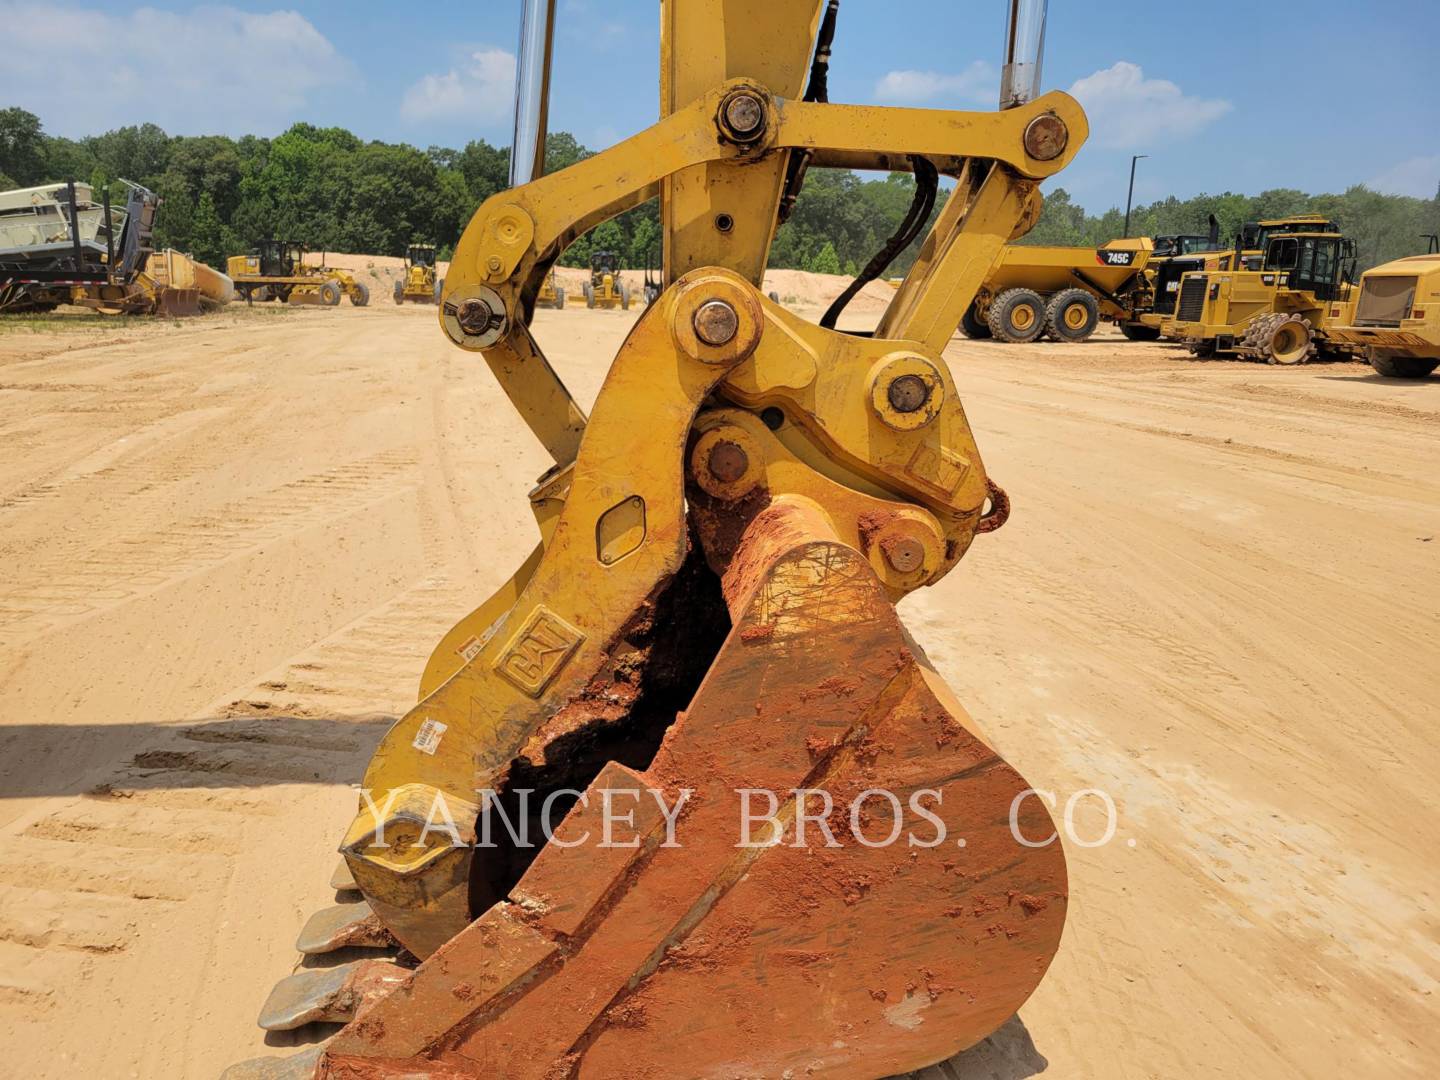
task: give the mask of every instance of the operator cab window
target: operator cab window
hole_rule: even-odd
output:
[[[1299,256],[1299,242],[1292,238],[1285,238],[1273,242],[1270,247],[1270,254],[1267,260],[1267,269],[1288,270],[1296,267]]]

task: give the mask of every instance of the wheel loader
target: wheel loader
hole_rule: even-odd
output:
[[[402,278],[395,282],[393,294],[395,304],[400,305],[406,302],[430,304],[439,303],[443,279],[437,279],[436,249],[432,244],[408,244]]]
[[[255,251],[249,255],[230,256],[227,263],[228,273],[240,298],[247,302],[275,300],[281,303],[337,306],[343,296],[348,296],[353,307],[367,306],[369,298],[368,287],[343,270],[305,264],[306,248],[298,242],[272,239],[259,241]]]
[[[1205,357],[1227,354],[1283,365],[1301,364],[1323,351],[1327,357],[1340,357],[1357,351],[1352,345],[1329,334],[1329,328],[1351,322],[1357,297],[1352,281],[1356,257],[1355,242],[1334,231],[1306,231],[1274,232],[1265,237],[1267,247],[1256,269],[1189,272],[1181,277],[1174,317],[1163,324],[1163,336],[1184,342],[1194,356]],[[1242,265],[1254,266],[1256,261],[1246,256]]]
[[[661,118],[649,128],[557,173],[541,175],[552,2],[528,0],[518,62],[512,185],[480,206],[461,237],[438,311],[441,334],[486,364],[554,463],[528,493],[539,536],[511,578],[440,640],[421,674],[417,703],[382,739],[365,774],[333,882],[346,901],[311,917],[297,943],[308,965],[276,986],[260,1017],[270,1030],[328,1021],[346,1026],[300,1054],[232,1066],[235,1078],[884,1077],[937,1064],[984,1039],[1016,1012],[1042,978],[1059,944],[1068,900],[1064,857],[1046,806],[965,711],[896,616],[896,602],[952,572],[975,540],[1003,526],[1010,501],[986,470],[943,351],[1005,246],[1037,221],[1040,183],[1068,165],[1089,135],[1084,112],[1066,93],[1037,94],[1044,3],[1012,2],[1000,111],[970,113],[829,103],[827,80],[838,16],[837,0],[661,0]],[[860,278],[876,281],[943,203],[911,269],[873,329],[852,334],[798,317],[760,289],[780,210],[814,168],[914,170],[915,202]],[[567,244],[587,230],[658,194],[661,201],[662,290],[620,344],[589,415],[573,399],[527,326],[540,287]]]
[[[1440,366],[1440,237],[1427,234],[1427,254],[1398,259],[1367,270],[1361,275],[1358,298],[1350,321],[1326,327],[1326,337],[1364,350],[1364,356],[1378,374],[1391,378],[1423,379]]]
[[[621,280],[618,255],[614,252],[602,251],[591,254],[590,262],[590,277],[582,286],[587,308],[612,309],[618,307],[628,311],[631,299],[630,287]]]
[[[1231,248],[1221,247],[1219,220],[1211,214],[1209,235],[1186,234],[1155,237],[1155,251],[1146,270],[1146,286],[1131,295],[1134,302],[1129,318],[1119,326],[1127,340],[1147,342],[1159,341],[1165,321],[1173,320],[1181,279],[1185,274],[1198,271],[1227,271],[1233,268],[1258,269],[1263,261],[1269,238],[1280,233],[1301,231],[1318,232],[1338,232],[1336,224],[1321,216],[1306,215],[1246,223]]]

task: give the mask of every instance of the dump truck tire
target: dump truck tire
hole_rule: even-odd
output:
[[[621,283],[619,290],[622,310],[629,310],[631,299],[631,292],[629,286]]]
[[[1136,323],[1121,324],[1121,332],[1127,340],[1134,342],[1152,342],[1160,339],[1161,331],[1159,327]]]
[[[1054,295],[1047,306],[1046,321],[1048,332],[1058,340],[1074,343],[1086,340],[1093,334],[1099,323],[1099,306],[1094,296],[1084,289],[1068,288]]]
[[[594,289],[592,283],[586,282],[583,286],[583,293],[587,308],[593,309],[596,305]]]
[[[987,321],[993,335],[1001,340],[1012,343],[1027,343],[1035,341],[1045,331],[1047,315],[1045,303],[1040,295],[1029,289],[1017,288],[1002,292],[991,305]]]
[[[403,285],[400,281],[396,281],[393,290],[393,298],[396,305],[403,305],[404,299],[404,292]]]
[[[326,306],[335,306],[340,303],[342,291],[339,285],[333,281],[326,281],[320,287],[318,292],[321,303]]]
[[[976,304],[972,303],[967,309],[961,320],[961,330],[967,338],[974,340],[984,340],[992,338],[993,334],[987,322],[977,316]]]
[[[360,282],[356,282],[350,296],[351,302],[354,307],[363,307],[368,305],[369,297],[369,293],[368,286]]]
[[[1427,377],[1440,365],[1440,361],[1424,358],[1399,356],[1372,349],[1367,357],[1368,361],[1377,374],[1387,378],[1418,379]]]
[[[554,306],[556,310],[560,310],[565,307],[566,299],[566,295],[565,290],[561,287],[557,286],[556,291],[556,298]]]
[[[444,278],[437,278],[434,288],[434,303],[440,303],[443,291]]]

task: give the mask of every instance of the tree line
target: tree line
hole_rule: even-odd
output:
[[[509,151],[475,139],[460,149],[365,141],[343,128],[298,123],[277,137],[173,136],[149,123],[77,139],[49,135],[35,115],[19,108],[0,109],[0,190],[74,179],[101,188],[122,178],[142,184],[161,196],[155,239],[216,266],[268,236],[298,241],[315,251],[400,255],[411,242],[433,242],[447,258],[479,203],[508,186]],[[1419,250],[1418,233],[1440,231],[1440,190],[1432,200],[1385,195],[1356,186],[1339,195],[1314,195],[1282,188],[1251,196],[1228,193],[1158,201],[1134,210],[1130,234],[1206,233],[1208,214],[1216,213],[1227,241],[1245,221],[1296,213],[1331,214],[1358,243],[1363,267]],[[775,267],[854,275],[889,238],[910,205],[915,185],[908,173],[868,179],[844,170],[811,170],[789,221],[778,230],[769,264]],[[572,245],[560,259],[564,265],[585,266],[593,250],[616,251],[626,267],[639,268],[657,260],[660,231],[657,203],[653,200],[601,225]],[[1023,242],[1096,247],[1123,234],[1123,216],[1117,208],[1091,216],[1061,188],[1048,193],[1040,221]],[[592,154],[570,134],[558,132],[547,140],[546,171],[555,171]],[[913,260],[918,242],[896,260],[889,273],[903,273]]]
[[[1276,219],[1303,214],[1321,214],[1338,223],[1345,235],[1356,241],[1359,270],[1427,250],[1422,235],[1440,233],[1440,188],[1432,200],[1382,194],[1361,186],[1352,186],[1342,194],[1311,195],[1296,189],[1272,189],[1253,196],[1235,194],[1201,195],[1185,200],[1170,197],[1133,210],[1129,235],[1208,234],[1210,214],[1219,220],[1221,237],[1227,245],[1233,242],[1245,222]],[[1098,246],[1125,235],[1123,212],[1117,208],[1093,216],[1074,203],[1063,187],[1048,193],[1041,219],[1022,243],[1073,246]]]

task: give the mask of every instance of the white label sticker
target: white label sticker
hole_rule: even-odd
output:
[[[471,660],[481,651],[482,644],[478,638],[472,636],[456,651],[467,664]]]
[[[429,755],[435,754],[448,725],[427,718],[422,724],[412,744],[416,750]]]

